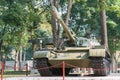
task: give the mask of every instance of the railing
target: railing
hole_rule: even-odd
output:
[[[61,75],[63,79],[61,80],[65,80],[65,72],[66,66],[69,67],[78,69],[82,71],[82,72],[80,72],[78,73],[82,75],[83,72],[84,75],[87,71],[88,76],[90,73],[91,75],[93,70],[97,70],[99,69],[85,68],[81,68],[81,67],[69,64],[63,61],[61,63],[53,65],[48,67],[39,68],[36,70],[40,70],[47,69],[54,68],[58,66],[62,66],[61,73],[62,71],[62,75]],[[3,80],[4,76],[4,65],[5,67],[4,62],[1,62],[0,72],[1,74],[1,80]],[[24,69],[26,73],[25,75],[28,76],[28,67],[31,67],[29,66],[28,65],[27,63],[26,65],[23,65],[25,66],[21,68]],[[7,65],[5,66],[8,67],[15,69],[15,68],[18,69],[21,67],[14,67]],[[106,68],[101,69],[103,70]],[[33,69],[33,67],[30,68]],[[85,72],[85,70],[86,70],[86,71]]]

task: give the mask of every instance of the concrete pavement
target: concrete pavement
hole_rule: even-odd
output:
[[[65,77],[65,79],[64,80],[120,80],[120,73],[112,73],[108,76],[97,76],[99,77],[91,76],[82,76],[84,77],[80,76],[73,76]],[[6,80],[63,80],[63,78],[63,77],[58,76],[60,77],[43,77],[39,76],[41,77],[37,76],[29,76],[27,77],[19,77],[7,78],[3,79]]]

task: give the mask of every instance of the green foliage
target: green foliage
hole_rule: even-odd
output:
[[[80,34],[80,36],[82,35],[77,32],[77,30],[78,32],[81,27],[86,27],[86,29],[90,28],[90,32],[94,33],[94,34],[98,35],[99,38],[101,34],[100,33],[100,23],[99,16],[100,16],[99,14],[101,10],[105,10],[106,8],[107,22],[108,34],[109,44],[110,50],[113,51],[120,49],[119,47],[120,43],[118,40],[119,40],[120,36],[120,30],[119,32],[120,26],[120,22],[119,24],[120,18],[120,8],[119,3],[120,5],[120,0],[104,0],[103,2],[99,2],[99,0],[74,0],[74,4],[73,4],[70,18],[69,25],[77,34],[79,36]],[[117,41],[115,42],[114,43],[114,38]]]
[[[9,45],[12,46],[16,47],[18,49],[21,44],[23,47],[27,47],[29,43],[28,44],[28,40],[33,39],[41,38],[45,37],[52,37],[51,34],[52,33],[48,30],[51,30],[50,25],[46,24],[47,23],[51,23],[51,14],[48,6],[50,5],[49,2],[49,0],[0,0],[0,39],[3,40],[4,45],[7,46]],[[104,0],[103,2],[99,3],[99,0],[74,0],[74,1],[71,12],[69,22],[69,26],[76,32],[78,36],[82,36],[82,30],[80,34],[79,31],[82,26],[83,27],[90,30],[90,32],[91,32],[99,36],[100,36],[100,24],[99,17],[100,7],[103,7],[100,9],[106,9],[107,21],[108,34],[109,42],[110,49],[114,51],[116,49],[120,49],[120,40],[119,42],[120,34],[120,8],[119,3],[120,5],[120,0]],[[69,1],[64,0],[60,0],[59,5],[60,3],[60,10],[63,11],[63,17],[65,16],[66,12],[66,10],[65,12],[68,2]],[[47,26],[44,28],[49,28],[45,30],[39,27],[44,27],[42,26]],[[114,42],[113,38],[114,39],[116,40],[115,44],[113,44]]]
[[[99,23],[99,19],[98,15],[99,16],[98,10],[98,6],[97,2],[98,4],[97,0],[75,0],[74,5],[73,3],[71,14],[70,21],[70,25],[68,26],[71,26],[74,30],[75,32],[82,27],[86,27],[87,28],[85,29],[90,28],[91,32],[95,32],[95,29],[96,31],[99,27],[100,28]],[[100,34],[99,33],[97,30],[98,33],[94,33],[96,34]],[[78,35],[80,35],[79,33]]]
[[[37,29],[36,31],[35,29],[35,34],[37,38],[39,38],[48,37],[46,33],[47,33],[47,32]]]
[[[28,40],[31,39],[31,31],[34,32],[34,31],[38,26],[38,25],[40,22],[40,17],[43,17],[39,15],[39,10],[34,8],[33,3],[33,1],[31,0],[24,0],[26,1],[22,0],[0,0],[0,38],[3,42],[4,46],[8,47],[11,46],[12,46],[18,50],[20,49],[20,45],[25,48],[29,46]],[[0,45],[0,48],[1,46],[4,52],[5,52],[4,48]],[[43,35],[42,35],[43,37],[45,36]],[[35,35],[34,33],[33,35]],[[38,37],[37,35],[36,37]]]
[[[5,71],[4,74],[7,75],[23,75],[24,74],[25,76],[26,72],[27,71]],[[30,71],[28,71],[28,74],[30,74]]]
[[[107,19],[108,31],[108,35],[109,41],[113,41],[110,43],[109,43],[111,50],[115,50],[113,51],[118,50],[120,49],[119,45],[120,47],[120,40],[119,42],[120,36],[120,31],[119,33],[120,27],[120,22],[119,24],[120,19],[120,15],[119,17],[120,12],[120,8],[119,3],[120,5],[120,0],[106,0],[107,4]],[[111,40],[112,39],[114,40]]]
[[[65,3],[69,1],[65,0],[60,0],[59,5],[63,7],[64,5],[65,7]]]
[[[20,26],[24,23],[21,21],[23,21],[25,16],[23,15],[22,15],[24,11],[20,5],[18,4],[14,4],[16,5],[11,5],[9,9],[8,9],[4,12],[3,13],[3,17],[2,15],[3,21],[6,23],[4,24],[8,24],[12,26],[12,25],[16,26]],[[20,15],[21,15],[21,16],[20,17]]]

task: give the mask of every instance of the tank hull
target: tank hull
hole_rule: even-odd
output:
[[[93,68],[94,74],[97,76],[102,76],[100,75],[104,76],[108,75],[110,72],[110,62],[106,55],[106,53],[105,49],[102,48],[98,49],[92,49],[85,47],[87,48],[76,48],[70,47],[72,48],[65,48],[67,49],[60,51],[62,50],[57,51],[53,50],[47,50],[39,51],[35,52],[33,57],[34,59],[34,68],[38,69],[38,71],[39,71],[41,75],[46,76],[53,76],[58,75],[59,77],[62,73],[61,69],[62,69],[63,65],[62,67],[62,63],[64,60],[65,64],[66,75],[68,75],[71,69],[76,68]],[[52,69],[50,68],[51,69],[42,70],[39,68],[49,68],[47,67],[52,67]],[[58,73],[60,74],[55,74]]]
[[[54,65],[62,63],[64,61],[66,65],[64,66],[68,68],[75,66],[77,67],[84,68],[92,67],[91,64],[91,60],[87,59],[82,60],[84,59],[79,60],[81,59],[78,59],[74,60],[76,59],[67,60],[63,59],[65,60],[49,60],[49,63],[52,65]],[[63,67],[60,65],[55,67],[61,67],[59,68]],[[71,66],[70,67],[70,65],[71,65]],[[73,65],[74,66],[72,66],[72,65]]]

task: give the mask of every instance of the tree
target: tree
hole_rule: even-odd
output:
[[[57,49],[59,38],[59,27],[56,20],[53,16],[54,15],[51,16],[52,22],[51,21],[52,29],[53,37],[53,41],[54,47],[56,47]],[[59,1],[61,0],[51,0],[50,2],[51,6],[55,6],[58,10],[59,6],[58,8],[59,4]]]
[[[105,0],[99,0],[100,4],[100,19],[101,25],[101,29],[102,33],[101,31],[102,35],[101,38],[102,42],[103,46],[104,44],[107,49],[108,47],[108,40],[107,31],[106,18],[105,5]]]
[[[68,25],[68,23],[70,16],[71,11],[73,2],[73,0],[69,0],[69,2],[67,8],[66,18],[65,21],[66,25]]]
[[[3,32],[1,38],[4,42],[5,44],[6,42],[6,46],[11,45],[16,48],[17,54],[19,53],[21,46],[24,47],[28,46],[27,45],[28,40],[30,36],[29,33],[29,31],[32,25],[33,26],[35,27],[37,22],[39,21],[39,17],[35,12],[34,14],[29,6],[30,4],[31,6],[31,4],[25,1],[13,0],[15,1],[11,0],[13,1],[9,0],[5,0],[7,1],[3,1],[1,4],[2,8],[6,8],[4,9],[6,10],[2,11],[2,15],[1,15],[3,23],[2,27],[3,26],[4,26],[2,30],[3,30]],[[19,61],[15,60],[16,63],[19,63],[17,62]],[[20,62],[21,64],[21,61]]]
[[[118,61],[115,55],[116,55],[116,51],[118,50],[119,52],[120,46],[119,48],[120,43],[119,38],[120,38],[118,29],[119,31],[120,29],[119,25],[120,26],[119,22],[120,18],[119,16],[120,10],[119,12],[120,6],[119,7],[120,0],[111,0],[113,1],[110,0],[108,1],[107,2],[107,12],[108,18],[106,19],[108,19],[107,23],[108,27],[108,37],[110,50],[112,54],[112,60],[113,62],[112,63],[113,71],[116,71],[116,68]]]
[[[63,9],[64,12],[66,12],[65,15],[66,13],[65,22],[67,26],[68,24],[68,23],[70,15],[73,2],[73,0],[66,1],[62,0],[52,0],[50,1],[51,5],[51,6],[55,6],[57,9],[59,13],[60,8],[61,10],[63,6],[66,6],[64,4],[68,5],[67,6],[67,10]],[[54,45],[57,49],[58,48],[61,41],[59,41],[60,35],[59,37],[60,31],[60,23],[58,23],[56,19],[52,16],[52,26],[53,30],[52,28],[53,32],[52,30],[53,34],[53,39]],[[69,4],[66,3],[67,1],[68,3]],[[61,12],[62,14],[62,11]]]
[[[98,37],[100,34],[100,30],[99,32],[100,28],[99,22],[99,18],[98,15],[99,17],[98,8],[98,1],[96,0],[75,0],[72,7],[70,18],[69,27],[71,27],[73,29],[77,36],[85,36],[85,34],[83,34],[82,27],[85,28],[86,32],[87,30],[87,35],[90,35],[92,33]]]
[[[51,13],[47,14],[48,10],[47,10],[42,7],[38,7],[38,5],[36,8],[36,1],[30,0],[25,1],[21,0],[2,0],[0,4],[0,14],[1,12],[0,17],[1,17],[0,20],[0,32],[1,44],[5,43],[5,46],[10,45],[14,47],[19,51],[20,49],[21,44],[23,48],[26,48],[28,43],[29,38],[30,39],[32,40],[37,39],[37,37],[35,33],[36,29],[39,29],[36,27],[41,27],[41,24],[40,23],[44,24],[45,22],[45,25],[48,20],[48,24],[50,22],[49,15]],[[47,13],[45,13],[46,11]],[[47,19],[46,17],[47,15]],[[40,2],[41,4],[41,1]]]

